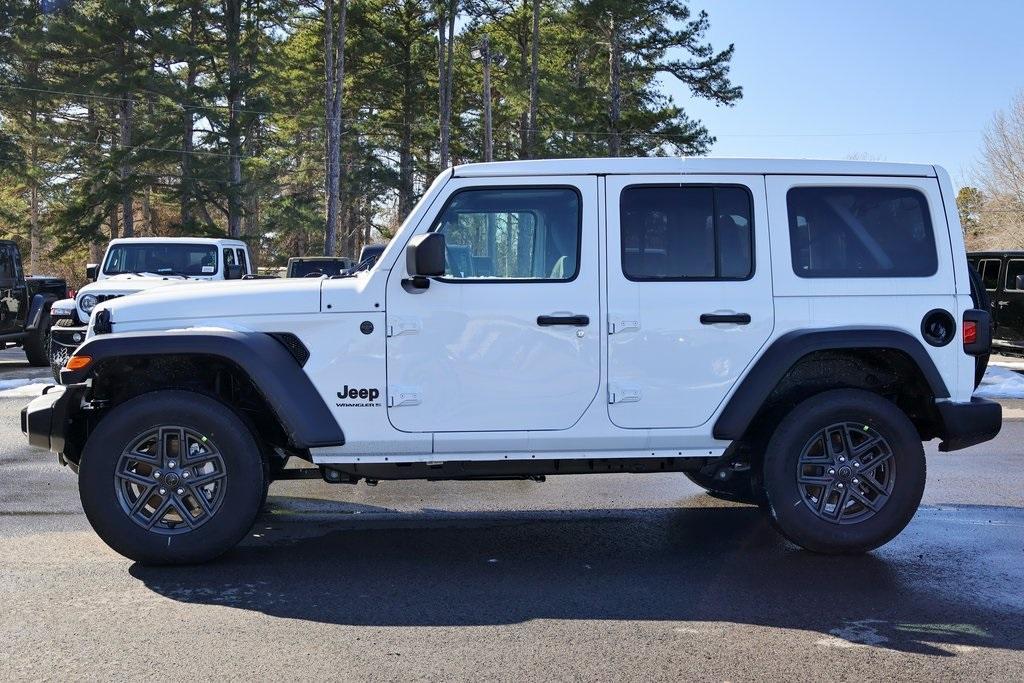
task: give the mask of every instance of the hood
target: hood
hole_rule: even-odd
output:
[[[138,323],[156,321],[170,328],[205,320],[246,317],[254,315],[316,313],[320,311],[320,291],[322,279],[270,279],[269,280],[189,281],[152,288],[134,295],[110,300],[96,307],[110,310],[113,323]]]
[[[105,278],[83,286],[79,291],[79,296],[86,294],[108,294],[125,295],[156,287],[186,283],[184,282],[194,283],[194,280],[188,280],[180,276],[140,275],[128,274],[122,274]]]

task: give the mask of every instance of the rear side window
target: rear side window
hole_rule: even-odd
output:
[[[922,193],[914,189],[858,186],[854,187],[802,187],[789,189],[787,197],[792,264],[797,276],[807,278],[901,277],[928,277],[937,271],[937,255],[927,201]]]
[[[246,253],[244,249],[237,249],[238,262],[240,266],[241,264],[243,274],[249,274],[249,271],[247,262]]]
[[[1017,287],[1017,278],[1024,274],[1024,260],[1011,260],[1007,262],[1006,276],[1004,286],[1004,290],[1009,291],[1019,291],[1024,290],[1024,287]]]
[[[750,277],[753,272],[752,208],[750,195],[745,188],[730,186],[636,186],[623,189],[620,199],[620,224],[622,269],[625,276],[632,281],[684,280],[742,280]]]
[[[977,270],[983,281],[986,291],[995,291],[998,287],[1000,267],[1001,263],[999,259],[983,259],[978,262]]]

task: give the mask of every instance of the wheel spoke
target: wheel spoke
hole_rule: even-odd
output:
[[[119,471],[117,476],[123,479],[141,485],[139,486],[148,487],[154,484],[152,477],[147,477],[123,468]]]
[[[202,475],[197,475],[191,482],[191,487],[201,487],[224,478],[227,475],[222,471],[215,471],[210,473]]]
[[[841,517],[848,498],[848,486],[841,489],[834,489],[838,491],[838,500],[832,513],[825,512],[826,515],[831,517],[837,521]]]
[[[190,486],[189,489],[191,495],[200,505],[203,508],[205,515],[213,515],[213,508],[203,491],[201,491],[197,486]]]
[[[859,502],[872,511],[877,511],[879,508],[877,504],[878,500],[874,501],[869,499],[855,487],[851,487],[849,493],[851,497]]]
[[[832,482],[830,482],[822,487],[818,497],[817,505],[816,509],[819,514],[824,514],[827,502],[831,496],[833,490],[833,486]]]
[[[819,476],[803,474],[798,475],[798,481],[800,484],[816,486],[822,486],[826,485],[833,480],[832,476],[825,474]]]
[[[131,509],[131,514],[134,515],[140,512],[144,507],[156,489],[156,485],[152,485],[145,489],[142,495],[138,497]]]
[[[148,520],[146,526],[147,529],[152,529],[154,525],[161,521],[171,506],[172,502],[172,497],[167,495],[156,509],[153,514]]]

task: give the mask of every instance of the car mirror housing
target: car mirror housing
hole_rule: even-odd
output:
[[[94,263],[90,263],[86,265],[86,276],[88,280],[92,281],[96,281],[98,274],[99,268],[99,264]]]
[[[413,237],[409,242],[406,249],[407,270],[410,276],[429,277],[442,276],[445,271],[445,236],[437,231]]]

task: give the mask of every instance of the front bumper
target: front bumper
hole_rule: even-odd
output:
[[[28,440],[30,445],[49,450],[61,456],[62,461],[66,461],[67,439],[72,427],[74,417],[81,411],[86,384],[47,387],[43,395],[34,399],[21,411],[21,427]]]
[[[51,361],[63,366],[74,352],[85,340],[88,329],[86,326],[70,327],[52,326],[50,333],[50,355]]]
[[[942,421],[942,431],[939,435],[942,439],[939,450],[945,452],[966,448],[992,439],[1000,432],[1002,417],[1002,406],[997,402],[981,398],[973,397],[969,403],[939,402],[935,404]]]

